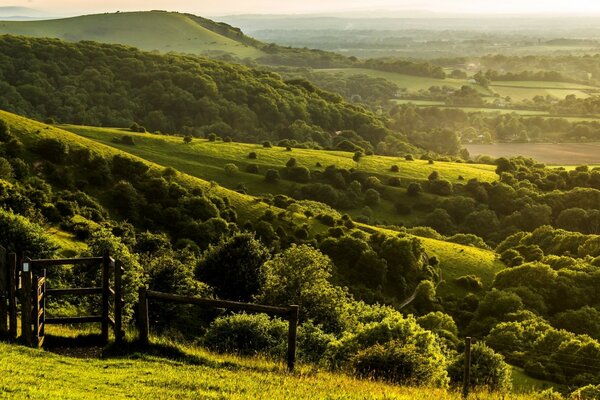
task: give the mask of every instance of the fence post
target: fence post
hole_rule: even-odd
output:
[[[107,344],[109,337],[109,302],[110,280],[109,271],[110,263],[110,259],[109,252],[107,251],[103,254],[102,269],[102,308],[101,315],[102,319],[101,326],[101,334],[103,342]]]
[[[115,340],[115,344],[121,344],[123,339],[124,333],[122,329],[122,309],[123,305],[122,292],[122,275],[124,271],[123,266],[121,261],[116,261],[114,269],[115,273],[115,289],[114,310],[115,328],[114,326]]]
[[[149,325],[148,304],[147,291],[145,287],[141,287],[139,290],[138,316],[138,320],[139,340],[143,345],[147,345],[149,342]]]
[[[299,305],[293,305],[289,307],[288,321],[289,320],[288,338],[288,342],[287,361],[288,369],[291,373],[294,370],[296,358],[296,344],[297,328],[299,316]]]
[[[8,267],[7,253],[4,247],[0,246],[0,337],[6,337],[8,333],[8,326],[7,319],[8,309],[7,305],[8,295],[9,268]]]
[[[17,258],[15,253],[10,253],[7,258],[8,268],[8,292],[9,314],[9,338],[14,341],[17,337],[17,307],[16,303],[17,275],[17,271],[16,267],[17,263]]]
[[[22,324],[21,328],[22,332],[22,338],[25,344],[32,347],[32,313],[33,309],[32,298],[32,265],[29,258],[25,258],[22,263],[21,273],[22,283],[22,311],[21,309]]]
[[[468,398],[470,386],[470,377],[471,355],[471,337],[466,337],[465,340],[464,364],[463,389],[463,398],[466,399]]]

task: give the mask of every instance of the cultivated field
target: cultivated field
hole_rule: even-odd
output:
[[[520,155],[533,158],[541,162],[558,165],[600,164],[600,143],[571,143],[551,144],[537,143],[533,144],[525,143],[499,143],[501,144],[479,145],[465,145],[471,156],[484,155],[489,155],[495,157],[512,157]]]

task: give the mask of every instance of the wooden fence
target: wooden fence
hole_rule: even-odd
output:
[[[149,341],[149,300],[157,300],[173,302],[184,304],[191,304],[203,306],[211,308],[221,308],[236,311],[242,311],[254,313],[263,313],[283,317],[289,321],[288,331],[287,364],[289,370],[293,371],[296,359],[296,344],[297,328],[299,316],[299,306],[293,305],[286,307],[276,307],[256,304],[219,300],[205,299],[194,297],[178,295],[152,291],[142,288],[139,292],[138,326],[140,335],[140,340],[146,345]]]
[[[24,258],[21,264],[21,318],[22,338],[25,344],[39,346],[43,344],[45,333],[45,325],[54,324],[93,323],[101,323],[101,335],[104,342],[108,342],[110,325],[114,328],[115,342],[120,344],[124,335],[122,327],[122,309],[123,305],[122,292],[122,277],[124,270],[121,263],[111,258],[108,253],[101,257],[97,257],[66,259],[34,259]],[[102,285],[98,287],[84,288],[46,289],[46,268],[65,265],[81,265],[83,264],[99,264],[101,268],[101,277]],[[48,298],[64,296],[87,296],[90,295],[101,295],[101,315],[54,318],[46,318],[45,303]],[[112,318],[110,315],[110,302],[112,298],[114,306]],[[113,272],[114,288],[110,286],[111,268]]]
[[[15,253],[8,253],[4,248],[0,246],[0,337],[6,338],[14,341],[17,337],[17,288],[18,276],[17,267],[17,257]]]

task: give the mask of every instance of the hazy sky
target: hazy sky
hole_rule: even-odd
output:
[[[172,0],[99,0],[91,2],[78,0],[1,0],[4,6],[22,6],[52,11],[58,14],[92,13],[99,12],[159,9],[190,12],[210,16],[230,14],[259,13],[265,14],[280,13],[304,13],[393,9],[398,11],[408,9],[434,11],[445,13],[516,13],[585,14],[600,14],[600,1],[590,0],[431,0],[303,0]]]

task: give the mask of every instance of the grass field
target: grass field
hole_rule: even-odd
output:
[[[39,21],[0,21],[0,34],[8,34],[41,37],[57,38],[68,41],[89,40],[108,43],[114,43],[134,46],[146,51],[177,52],[199,54],[210,52],[220,52],[231,53],[242,58],[248,57],[255,58],[263,55],[262,51],[228,38],[203,27],[184,14],[155,11],[156,12],[134,12],[91,15],[70,18]]]
[[[195,347],[178,345],[155,337],[153,345],[142,353],[132,348],[125,352],[104,358],[79,358],[26,348],[21,346],[0,343],[0,398],[13,399],[27,398],[44,399],[118,399],[122,398],[143,399],[341,399],[457,400],[462,397],[456,392],[439,389],[402,387],[379,382],[355,379],[350,376],[319,371],[313,367],[300,365],[294,373],[288,373],[281,363],[259,358],[244,358],[226,355],[216,355]],[[522,400],[534,398],[526,394],[498,394],[474,393],[471,398],[483,400],[517,399]]]
[[[499,143],[501,144],[479,145],[465,145],[471,156],[484,155],[489,155],[495,157],[509,157],[521,155],[527,157],[531,157],[541,162],[550,164],[563,165],[600,164],[600,143],[571,143],[549,144],[538,143],[533,144],[527,143]]]
[[[352,159],[353,153],[348,152],[302,149],[294,149],[290,153],[281,147],[265,148],[261,145],[237,143],[213,142],[203,139],[194,139],[191,144],[184,144],[181,137],[133,133],[123,129],[89,127],[65,125],[65,129],[87,138],[109,145],[158,163],[171,166],[189,174],[206,179],[223,178],[223,166],[228,163],[236,163],[240,166],[255,163],[264,168],[275,167],[282,168],[291,157],[295,157],[299,165],[312,169],[322,169],[329,165],[335,165],[341,168],[352,168],[384,177],[396,176],[409,181],[424,181],[433,170],[439,171],[441,177],[456,183],[460,181],[459,175],[466,179],[476,178],[482,181],[492,182],[498,179],[493,165],[440,162],[431,165],[425,160],[408,161],[399,157],[373,156],[364,156],[358,165]],[[135,146],[130,146],[113,143],[113,139],[124,135],[134,136]],[[391,165],[399,165],[400,173],[390,173]],[[255,160],[250,160],[247,155],[254,150],[259,157]],[[216,168],[219,172],[211,172],[210,168]],[[318,161],[323,168],[315,167]]]

